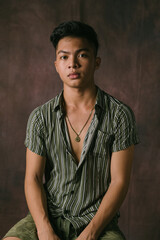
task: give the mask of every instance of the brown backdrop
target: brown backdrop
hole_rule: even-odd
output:
[[[96,74],[96,83],[103,89],[131,106],[135,113],[141,140],[141,144],[136,147],[131,183],[128,195],[121,209],[121,216],[120,225],[129,240],[160,240],[160,196],[159,187],[160,183],[159,144],[160,119],[159,112],[159,97],[160,87],[159,83],[160,67],[160,0],[135,0],[131,1],[123,0],[53,0],[0,0],[0,25],[1,35],[0,58],[1,67],[0,98],[0,221],[0,232],[1,236],[17,221],[27,213],[27,209],[23,189],[23,185],[25,165],[25,149],[23,145],[27,120],[30,112],[37,106],[45,102],[56,95],[61,90],[62,85],[54,69],[53,63],[54,59],[54,51],[49,40],[50,33],[55,26],[63,21],[72,19],[81,20],[93,26],[98,33],[101,45],[99,54],[102,58],[102,67]]]

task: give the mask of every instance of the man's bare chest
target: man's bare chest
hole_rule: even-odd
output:
[[[72,118],[69,118],[69,116],[66,117],[66,120],[68,131],[69,136],[72,149],[72,152],[78,163],[80,160],[82,151],[85,138],[86,135],[92,120],[94,112],[94,110],[93,110],[88,114],[83,114],[83,117],[81,114],[77,115],[73,115],[72,113]]]

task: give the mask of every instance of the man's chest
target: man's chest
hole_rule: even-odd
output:
[[[77,131],[77,132],[73,130],[71,125],[67,122],[67,133],[69,137],[69,142],[70,140],[69,144],[71,147],[72,153],[75,158],[76,158],[78,164],[80,161],[80,160],[82,152],[85,139],[87,133],[90,125],[90,121],[89,121],[81,133],[79,132],[81,131]]]
[[[93,114],[84,127],[84,124],[87,118],[83,119],[81,118],[80,124],[73,119],[69,119],[70,123],[65,117],[59,118],[54,118],[54,124],[50,124],[46,131],[45,140],[46,151],[51,163],[62,158],[66,162],[68,158],[73,160],[76,163],[77,167],[80,161],[81,163],[88,154],[94,154],[96,157],[100,155],[105,157],[107,153],[111,146],[112,138],[112,132],[109,131],[108,125],[106,120],[102,122],[99,119],[96,113]],[[77,134],[80,139],[81,140],[77,141]]]

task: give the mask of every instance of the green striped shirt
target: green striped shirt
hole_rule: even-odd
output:
[[[34,110],[29,117],[25,142],[25,146],[33,152],[46,157],[45,180],[44,186],[47,198],[49,212],[52,217],[62,216],[70,221],[76,230],[85,227],[91,220],[94,216],[110,184],[110,163],[112,152],[123,150],[133,144],[138,144],[138,140],[134,115],[130,108],[110,95],[104,92],[98,88],[95,107],[95,112],[89,128],[85,137],[80,162],[77,162],[72,153],[71,145],[67,127],[65,120],[65,114],[62,107],[63,91],[57,96],[48,102]]]

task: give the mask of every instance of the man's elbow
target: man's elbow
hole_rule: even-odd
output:
[[[36,175],[32,175],[34,176],[25,176],[24,183],[25,190],[26,189],[32,187],[38,186],[42,186],[43,184],[42,178],[41,178]]]

